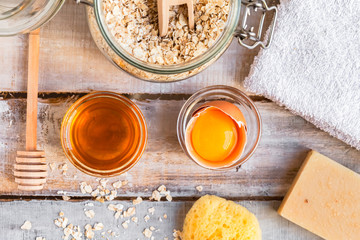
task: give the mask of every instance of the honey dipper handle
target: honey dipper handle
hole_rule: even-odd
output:
[[[41,29],[33,30],[29,35],[29,41],[28,64],[28,76],[27,99],[27,103],[26,138],[26,151],[32,150],[36,150],[37,146],[37,110],[38,88],[38,84],[39,62],[39,52],[40,38],[39,34]]]

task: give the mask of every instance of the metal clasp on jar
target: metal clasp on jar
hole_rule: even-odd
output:
[[[237,31],[236,36],[238,39],[239,44],[249,49],[253,49],[259,45],[263,48],[268,48],[271,43],[273,35],[275,25],[277,17],[277,10],[276,6],[267,7],[265,0],[242,0],[242,5],[245,6],[245,11],[242,17],[240,27]],[[248,20],[248,15],[249,17],[252,9],[255,13],[256,12],[260,11],[261,16],[257,30],[257,33],[254,32],[254,27],[247,26]],[[268,12],[274,11],[274,16],[267,36],[263,36],[263,30],[265,18]]]
[[[78,4],[81,3],[87,5],[91,7],[94,7],[94,4],[92,0],[76,0],[74,1]]]

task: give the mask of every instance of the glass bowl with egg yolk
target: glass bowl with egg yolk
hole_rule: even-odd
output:
[[[190,97],[183,106],[179,114],[177,124],[177,132],[179,143],[189,158],[199,165],[205,168],[215,170],[226,170],[238,167],[249,159],[255,151],[259,142],[261,135],[261,117],[253,101],[244,93],[236,88],[220,85],[205,88],[197,92]]]

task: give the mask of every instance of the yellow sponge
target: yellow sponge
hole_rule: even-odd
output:
[[[186,216],[183,228],[182,240],[261,240],[261,230],[257,218],[245,208],[231,201],[215,196],[206,195],[202,197],[194,203],[193,207],[189,211]]]

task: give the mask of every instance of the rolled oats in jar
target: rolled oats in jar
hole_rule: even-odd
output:
[[[103,0],[102,4],[106,23],[109,30],[121,47],[138,59],[151,64],[168,65],[183,63],[203,54],[221,35],[225,27],[230,9],[229,4],[230,0],[194,0],[195,29],[190,29],[188,25],[187,9],[185,5],[173,6],[170,9],[168,34],[164,37],[160,37],[158,33],[158,18],[156,0]]]

